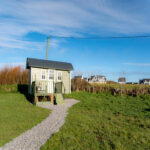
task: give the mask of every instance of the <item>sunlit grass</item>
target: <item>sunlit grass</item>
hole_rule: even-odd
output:
[[[94,94],[81,92],[79,93],[75,93],[65,96],[80,100],[80,103],[77,104],[70,108],[68,116],[67,116],[65,125],[61,128],[59,132],[53,135],[53,137],[49,140],[47,142],[41,149],[44,150],[54,149],[55,150],[61,149],[62,150],[112,150],[149,150],[150,148],[150,96],[133,97],[121,96],[123,97],[117,96],[113,96],[109,94]]]
[[[39,123],[49,115],[50,111],[46,109],[41,108],[34,106],[27,101],[24,95],[23,95],[19,93],[2,93],[4,94],[0,94],[0,147],[11,140],[25,131],[31,128]]]

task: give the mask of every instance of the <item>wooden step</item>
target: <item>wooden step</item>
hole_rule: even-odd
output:
[[[56,103],[59,104],[64,104],[64,99],[62,94],[60,93],[55,93]]]

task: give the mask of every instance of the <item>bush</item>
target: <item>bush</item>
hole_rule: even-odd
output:
[[[76,92],[80,91],[84,91],[94,93],[111,93],[113,95],[118,95],[122,96],[125,95],[137,97],[136,96],[147,94],[150,94],[150,86],[146,85],[128,85],[124,84],[126,85],[114,84],[89,84],[86,80],[79,78],[73,78],[71,84],[72,82],[72,91]]]

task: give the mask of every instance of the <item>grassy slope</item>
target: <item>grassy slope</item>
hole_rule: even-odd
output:
[[[14,85],[0,85],[0,93],[8,93],[13,92],[13,93],[18,91],[18,85],[16,84],[12,84]]]
[[[150,97],[147,96],[139,98],[127,97],[116,97],[109,95],[96,94],[84,93],[72,93],[72,95],[68,95],[68,97],[79,99],[81,102],[72,107],[69,111],[66,121],[65,125],[61,128],[59,132],[53,135],[53,137],[49,140],[47,142],[41,149],[44,150],[54,149],[55,150],[61,149],[62,150],[98,150],[96,149],[105,150],[109,150],[113,149],[120,150],[150,150]]]
[[[26,100],[25,96],[19,93],[1,93],[0,96],[0,147],[11,140],[15,137],[19,135],[23,132],[39,123],[48,116],[50,111],[46,109],[36,107],[31,104]]]

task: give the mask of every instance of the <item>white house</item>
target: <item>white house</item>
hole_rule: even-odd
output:
[[[139,84],[141,84],[150,85],[150,79],[141,79],[140,81],[139,79]]]
[[[106,77],[105,76],[97,75],[95,76],[91,76],[87,79],[89,83],[97,83],[106,84]]]
[[[121,77],[118,79],[118,83],[121,84],[126,84],[126,78],[125,77]]]

